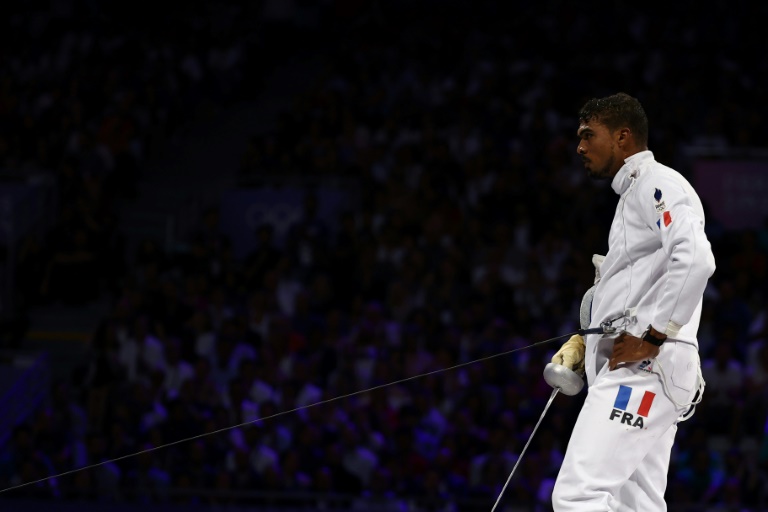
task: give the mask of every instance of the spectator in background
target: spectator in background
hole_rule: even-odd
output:
[[[264,279],[268,272],[276,268],[282,257],[282,251],[275,246],[274,233],[274,227],[269,224],[263,224],[256,229],[257,243],[255,248],[246,258],[244,262],[245,274],[247,289],[252,290],[259,290],[264,284]]]
[[[136,467],[125,477],[125,485],[131,494],[138,503],[163,503],[168,501],[168,492],[171,482],[171,475],[160,467],[150,451],[137,456]],[[150,442],[141,446],[142,450],[149,450],[154,447]]]
[[[737,294],[735,283],[730,280],[725,280],[719,288],[720,297],[718,301],[718,306],[714,312],[715,316],[715,320],[714,324],[720,331],[720,336],[724,331],[732,331],[732,338],[741,342],[733,347],[742,358],[745,354],[747,348],[743,342],[747,341],[748,337],[748,329],[751,324],[753,315],[745,299]]]
[[[182,358],[181,340],[171,337],[166,340],[164,346],[164,367],[162,371],[165,375],[164,387],[166,392],[169,397],[174,397],[178,395],[182,386],[192,378],[195,372],[191,363]]]
[[[707,410],[706,414],[710,421],[710,431],[712,435],[728,436],[737,434],[734,430],[737,420],[737,414],[742,411],[744,404],[742,391],[744,387],[745,377],[743,366],[739,360],[734,357],[733,345],[738,343],[733,330],[727,330],[716,347],[713,359],[705,360],[702,366],[702,371],[706,384],[708,398],[707,403],[703,408]]]

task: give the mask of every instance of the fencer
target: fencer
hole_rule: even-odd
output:
[[[576,371],[584,371],[588,386],[587,395],[575,425],[554,488],[552,501],[555,512],[644,511],[666,511],[664,497],[671,450],[679,422],[689,417],[703,393],[697,338],[704,290],[716,264],[704,230],[704,210],[694,188],[678,172],[657,162],[648,147],[648,120],[638,100],[622,93],[588,101],[579,113],[578,152],[590,177],[609,180],[619,199],[609,234],[607,255],[592,258],[596,269],[594,293],[590,309],[590,328],[615,320],[621,328],[615,333],[576,335],[570,338],[553,357],[551,362]]]

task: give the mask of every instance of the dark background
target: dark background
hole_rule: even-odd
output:
[[[606,183],[589,182],[576,156],[576,112],[587,99],[624,90],[642,101],[650,120],[650,148],[659,161],[678,170],[706,194],[707,230],[719,266],[706,291],[699,340],[707,391],[694,417],[678,429],[666,494],[670,510],[768,510],[768,350],[766,346],[768,241],[766,115],[765,5],[739,1],[710,5],[678,1],[655,10],[638,3],[391,1],[158,2],[152,6],[63,0],[19,3],[3,13],[0,35],[0,213],[2,220],[2,405],[0,409],[0,490],[147,449],[146,453],[0,494],[5,510],[203,509],[220,510],[490,510],[551,392],[540,375],[557,344],[492,359],[232,429],[260,418],[510,350],[577,328],[579,300],[593,280],[592,253],[604,254],[617,197]],[[556,399],[505,493],[504,510],[550,510],[551,489],[584,394]],[[196,440],[151,450],[196,435]]]

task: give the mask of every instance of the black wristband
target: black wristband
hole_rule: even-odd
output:
[[[658,347],[659,347],[664,343],[665,339],[661,339],[657,338],[651,334],[651,330],[652,326],[650,324],[641,337],[641,339],[650,343]]]

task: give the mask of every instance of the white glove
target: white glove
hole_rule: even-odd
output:
[[[586,345],[581,335],[575,334],[565,342],[557,353],[552,357],[551,362],[562,365],[576,372],[584,370],[584,362]]]
[[[594,254],[592,258],[592,262],[595,268],[595,278],[593,284],[597,284],[601,278],[600,271],[600,267],[604,260],[605,260],[605,256],[597,254]]]

